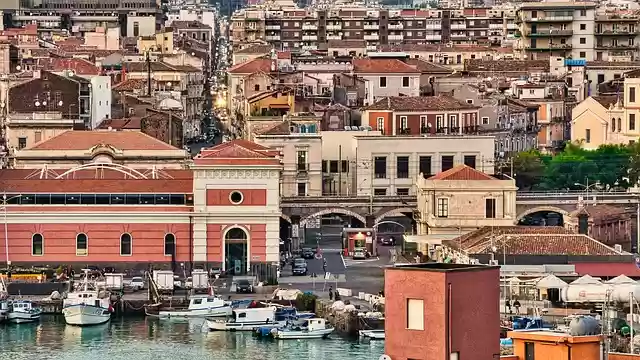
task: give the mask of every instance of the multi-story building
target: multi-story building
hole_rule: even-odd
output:
[[[104,28],[119,27],[121,36],[144,36],[153,35],[161,23],[162,15],[159,1],[153,0],[111,0],[95,1],[73,0],[20,0],[19,6],[12,6],[19,0],[10,0],[0,3],[0,8],[10,20],[4,27],[19,27],[36,23],[39,32],[49,35],[59,29],[66,29],[71,33],[81,35],[87,32],[91,32],[100,27]]]

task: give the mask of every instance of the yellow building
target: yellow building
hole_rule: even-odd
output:
[[[627,112],[623,104],[622,95],[618,96],[615,95],[611,96],[593,96],[586,99],[579,104],[572,110],[571,139],[572,142],[581,143],[582,147],[586,149],[597,149],[599,146],[609,144],[626,144],[631,140],[637,139],[639,135],[628,132],[630,118],[624,114]],[[632,124],[635,128],[640,124]]]
[[[137,48],[139,53],[142,54],[146,53],[148,51],[154,52],[158,52],[164,54],[173,54],[174,49],[173,34],[171,27],[166,29],[155,34],[150,36],[139,36],[137,40]]]
[[[281,91],[277,90],[275,91],[265,91],[254,95],[246,99],[246,104],[247,108],[246,115],[251,116],[280,116],[288,114],[291,110],[295,108],[295,97],[292,91]]]

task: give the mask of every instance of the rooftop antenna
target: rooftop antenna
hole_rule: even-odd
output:
[[[151,96],[151,86],[152,79],[151,76],[151,64],[150,53],[148,49],[146,52],[147,73],[147,92],[148,96]]]

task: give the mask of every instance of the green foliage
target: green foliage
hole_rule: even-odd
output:
[[[586,185],[592,185],[599,182],[598,188],[606,190],[617,188],[627,188],[637,183],[640,178],[640,143],[637,142],[629,145],[604,145],[595,150],[587,150],[583,148],[581,143],[568,143],[562,152],[554,155],[546,155],[534,150],[519,153],[513,159],[513,173],[515,174],[516,184],[521,190],[579,190],[584,189]]]
[[[305,311],[315,311],[315,305],[317,298],[317,296],[313,294],[307,293],[299,293],[296,299],[296,307],[298,310]]]

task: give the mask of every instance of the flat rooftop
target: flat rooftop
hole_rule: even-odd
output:
[[[433,262],[428,263],[410,264],[397,264],[386,269],[395,270],[427,271],[430,272],[441,272],[474,271],[478,271],[492,269],[499,269],[499,266],[476,265],[462,264],[445,263]]]

